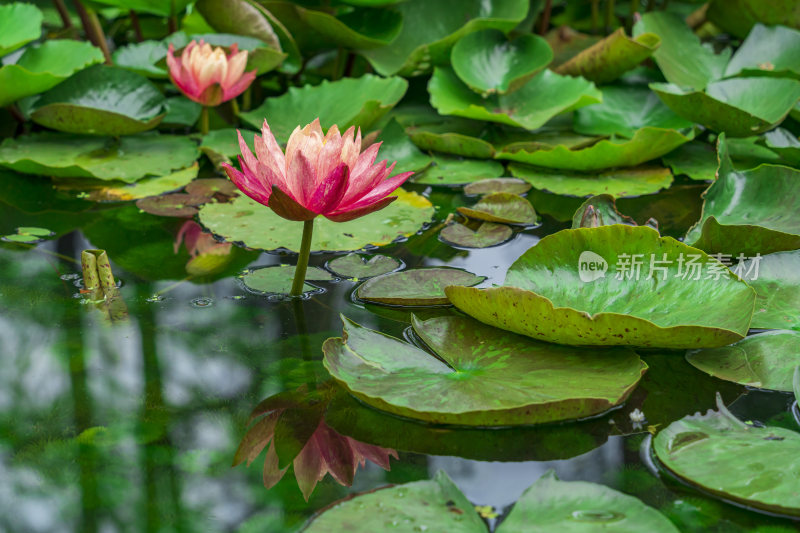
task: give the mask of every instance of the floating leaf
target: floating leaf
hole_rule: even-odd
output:
[[[55,235],[55,233],[48,229],[35,227],[18,227],[15,233],[2,236],[2,240],[9,242],[14,242],[32,244],[40,242],[51,236]]]
[[[79,70],[103,61],[103,56],[100,50],[88,43],[70,40],[49,40],[39,45],[29,46],[14,64],[5,65],[0,68],[0,107],[8,105],[22,98],[44,92],[54,87]]]
[[[388,244],[400,237],[411,235],[432,219],[434,210],[432,204],[422,196],[399,189],[395,192],[399,199],[383,209],[352,221],[339,223],[319,217],[315,222],[311,250],[346,251],[358,250],[370,245],[380,246]],[[230,242],[240,242],[249,248],[271,250],[282,248],[296,252],[301,241],[302,225],[282,218],[274,214],[272,210],[242,195],[227,203],[207,203],[200,210],[199,221],[212,232],[223,237]]]
[[[88,190],[88,199],[97,202],[111,202],[126,201],[155,196],[181,189],[188,184],[197,176],[199,165],[196,163],[191,166],[166,175],[142,179],[130,185],[101,182],[102,186],[98,188],[84,188],[79,185],[74,187],[68,185],[64,188]]]
[[[370,49],[379,48],[387,45],[401,32],[402,22],[402,15],[392,10],[366,8],[350,10],[335,16],[324,11],[307,9],[296,5],[295,9],[300,18],[314,31],[336,45],[352,49]]]
[[[614,196],[607,194],[594,196],[585,201],[578,209],[572,219],[572,229],[583,228],[591,228],[605,225],[620,224],[636,225],[635,221],[630,217],[620,214],[616,206]]]
[[[192,217],[198,213],[198,206],[207,201],[207,198],[200,196],[196,196],[184,193],[175,193],[166,195],[148,197],[137,200],[136,205],[140,210],[154,215],[168,217],[182,217],[180,218]]]
[[[515,194],[504,192],[487,194],[477,203],[470,207],[457,207],[459,213],[470,218],[492,222],[511,224],[534,224],[537,218],[534,208],[527,199]]]
[[[524,180],[513,178],[491,178],[467,184],[464,189],[464,193],[468,195],[481,195],[499,192],[503,192],[520,195],[524,194],[531,189],[531,185]]]
[[[431,104],[441,114],[494,122],[530,129],[539,128],[556,115],[601,101],[601,94],[592,83],[582,79],[558,75],[548,70],[541,72],[513,93],[502,95],[495,95],[485,99],[461,82],[453,70],[445,67],[437,67],[428,85]]]
[[[197,157],[197,148],[194,142],[187,137],[150,133],[113,139],[91,136],[67,135],[49,132],[41,132],[7,139],[0,146],[0,165],[25,173],[62,177],[85,177],[132,182],[146,176],[162,176],[178,169],[190,167]]]
[[[343,337],[329,339],[323,344],[324,363],[332,376],[362,401],[381,410],[427,422],[490,427],[550,422],[585,417],[605,411],[625,400],[648,367],[629,349],[579,349],[534,341],[486,326],[468,318],[451,316],[413,322],[414,331],[436,356],[386,335],[363,327],[345,318]]]
[[[553,57],[552,50],[543,38],[530,34],[521,35],[509,41],[501,30],[488,29],[468,34],[460,39],[454,46],[451,53],[451,61],[453,69],[457,76],[473,90],[485,96],[492,94],[504,94],[516,90],[549,64]]]
[[[133,11],[152,14],[165,17],[183,12],[192,0],[171,0],[169,3],[162,0],[96,0],[101,4],[117,7],[125,11]]]
[[[716,177],[716,172],[718,165],[716,158],[716,153],[712,145],[698,141],[693,141],[682,145],[671,152],[663,156],[663,162],[669,166],[676,175],[680,174],[685,175],[694,180],[706,180],[713,181]]]
[[[405,93],[408,83],[402,78],[382,78],[368,74],[358,78],[346,78],[332,82],[325,80],[318,86],[307,85],[301,88],[290,88],[287,93],[277,97],[267,98],[261,106],[249,112],[241,113],[240,118],[255,128],[261,128],[265,117],[269,117],[270,127],[278,142],[286,142],[290,134],[297,126],[309,123],[318,117],[324,129],[336,124],[342,132],[351,125],[356,125],[364,131],[391,109],[402,97]]]
[[[158,64],[164,61],[167,56],[168,44],[162,41],[148,40],[142,42],[129,44],[121,47],[114,51],[112,57],[115,65],[146,77],[158,79],[164,79],[168,78],[168,71],[165,64]]]
[[[0,6],[0,56],[4,56],[28,43],[40,37],[43,15],[39,8],[31,4],[20,2],[16,2]]]
[[[508,168],[513,175],[522,178],[537,189],[549,191],[556,194],[585,197],[603,194],[609,194],[617,198],[647,194],[652,194],[669,187],[673,180],[671,172],[667,168],[653,167],[636,167],[605,171],[598,174],[588,174],[542,169],[515,163],[511,163]]]
[[[744,278],[757,294],[755,310],[750,328],[777,329],[800,329],[800,315],[797,311],[800,307],[800,251],[780,252],[754,257],[733,266],[734,272]]]
[[[675,130],[651,127],[644,127],[637,130],[631,139],[615,138],[600,141],[586,148],[571,149],[564,145],[528,151],[523,148],[514,150],[511,146],[505,148],[494,157],[543,167],[583,171],[599,170],[616,167],[637,165],[665,155],[694,137],[694,132],[685,135]]]
[[[206,155],[216,168],[221,169],[221,163],[231,163],[241,152],[238,142],[237,130],[232,128],[223,128],[225,129],[213,130],[203,137],[202,141],[199,147],[200,151]],[[260,133],[252,130],[240,129],[241,134],[249,148],[254,152],[254,135],[260,135]]]
[[[735,78],[714,82],[708,85],[705,92],[684,89],[675,85],[659,83],[651,83],[650,88],[658,94],[662,101],[680,116],[719,132],[724,132],[733,137],[745,137],[765,132],[781,123],[800,97],[800,81],[776,78]]]
[[[271,266],[250,268],[244,272],[240,279],[243,285],[249,292],[257,294],[279,294],[288,295],[291,291],[296,267],[292,265],[275,265]],[[330,273],[320,268],[309,266],[305,277],[305,281],[331,281],[333,278]],[[303,288],[304,292],[314,291],[318,288],[306,283]]]
[[[746,424],[733,417],[719,402],[719,411],[710,411],[703,415],[688,416],[671,424],[657,434],[653,442],[653,448],[658,459],[667,469],[684,480],[716,496],[759,510],[787,515],[800,516],[800,495],[797,490],[797,476],[800,471],[800,433],[779,427],[762,427]]]
[[[399,260],[389,256],[381,255],[367,256],[354,253],[352,253],[338,257],[327,262],[325,266],[329,270],[342,277],[358,279],[364,279],[396,271],[402,267],[403,263]]]
[[[186,192],[193,195],[202,196],[209,198],[219,195],[224,197],[237,196],[241,191],[230,180],[223,178],[203,178],[194,180],[187,184],[186,188]]]
[[[800,166],[800,140],[792,133],[782,128],[777,128],[764,134],[764,141],[767,147],[773,152],[777,154],[784,160],[795,166]]]
[[[276,50],[281,50],[281,42],[266,12],[247,0],[199,0],[194,4],[197,10],[215,31],[251,37],[260,40]]]
[[[391,305],[414,306],[449,305],[450,303],[444,293],[444,288],[451,285],[466,286],[473,286],[482,282],[487,278],[456,268],[438,267],[436,268],[421,268],[389,273],[374,277],[363,283],[358,287],[356,294],[358,298],[367,302]]]
[[[701,220],[690,229],[686,236],[686,242],[710,253],[744,254],[749,256],[796,249],[800,248],[800,221],[793,210],[786,207],[800,202],[800,171],[784,166],[764,164],[754,169],[741,171],[733,169],[725,136],[721,133],[717,146],[719,162],[718,178],[706,191]]]
[[[394,172],[395,174],[408,171],[419,171],[430,165],[433,161],[431,156],[420,151],[409,138],[406,134],[402,126],[393,118],[381,131],[378,140],[382,142],[379,154],[380,159],[386,159],[388,163],[397,162]]]
[[[498,245],[507,241],[513,236],[513,230],[507,225],[490,222],[483,222],[475,231],[463,224],[455,223],[446,226],[440,233],[440,239],[447,243],[466,248],[484,248]]]
[[[163,127],[174,126],[192,126],[197,124],[202,110],[202,106],[196,102],[190,100],[184,96],[176,96],[165,99],[165,107],[166,113],[160,125]]]
[[[564,230],[543,238],[510,266],[503,287],[480,289],[465,287],[446,287],[446,295],[457,308],[487,324],[549,342],[576,345],[632,345],[668,348],[694,348],[722,346],[741,339],[747,333],[756,293],[743,281],[737,279],[717,260],[670,237],[661,237],[653,228],[616,225]]]
[[[794,52],[800,48],[800,31],[782,26],[767,27],[761,24],[756,24],[731,59],[725,71],[725,76],[749,75],[768,75],[775,76],[800,77],[800,57]]]
[[[439,154],[433,156],[433,165],[426,170],[413,176],[410,180],[415,183],[430,185],[440,185],[451,186],[462,185],[476,181],[501,176],[504,172],[503,165],[496,161],[475,159],[467,159]]]
[[[589,135],[620,135],[627,138],[633,137],[638,129],[649,126],[665,129],[677,130],[691,128],[694,124],[678,116],[671,109],[661,102],[657,95],[643,87],[627,86],[629,87],[607,87],[602,90],[603,99],[601,103],[578,109],[574,115],[574,130],[582,134]]]
[[[718,378],[752,387],[791,392],[795,366],[800,365],[800,332],[785,330],[775,330],[749,336],[733,345],[717,348],[691,351],[687,353],[686,358],[696,368]]]
[[[425,150],[476,158],[492,158],[495,153],[495,149],[491,142],[483,138],[487,128],[487,123],[465,119],[458,117],[447,117],[436,115],[436,121],[408,126],[406,128],[406,132],[417,146]]]
[[[797,8],[796,0],[773,0],[769,2],[763,2],[759,0],[712,0],[706,13],[708,20],[718,27],[729,33],[741,38],[746,37],[757,22],[767,25],[781,25],[800,29],[800,13]]]
[[[583,50],[555,69],[556,73],[573,76],[580,76],[597,83],[606,83],[614,80],[633,68],[652,55],[660,44],[660,38],[652,33],[642,33],[633,38],[626,36],[623,28],[619,28],[614,32],[595,44]]]
[[[655,533],[679,533],[678,529],[663,515],[634,497],[614,490],[603,485],[581,481],[566,482],[558,480],[553,470],[549,470],[524,492],[497,529],[497,533],[511,533],[524,531],[528,533],[542,533],[554,531],[586,532],[607,530],[622,533],[636,533],[644,531]]]

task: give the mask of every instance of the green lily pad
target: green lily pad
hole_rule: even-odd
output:
[[[795,366],[800,365],[800,331],[776,330],[753,335],[731,345],[719,348],[689,351],[686,356],[687,361],[700,370],[718,378],[752,387],[791,392],[793,388],[793,378]]]
[[[152,133],[122,137],[118,140],[92,136],[67,135],[50,132],[42,132],[6,140],[0,145],[0,165],[25,173],[61,177],[87,177],[105,180],[117,180],[130,183],[146,176],[163,176],[178,169],[190,167],[197,157],[197,148],[194,142],[187,137]]]
[[[191,0],[171,0],[169,3],[162,0],[96,0],[101,4],[117,7],[125,11],[133,11],[166,17],[174,14],[178,14],[184,11]]]
[[[49,229],[34,227],[18,227],[15,233],[2,236],[2,240],[8,242],[13,242],[31,244],[40,242],[56,234]]]
[[[494,95],[484,99],[461,81],[452,69],[444,67],[436,67],[428,86],[431,104],[441,114],[494,122],[530,129],[537,129],[556,115],[602,101],[601,92],[590,82],[584,79],[561,76],[548,70],[541,72],[513,93],[502,95]]]
[[[501,176],[504,172],[503,165],[496,161],[476,159],[468,159],[438,154],[433,154],[433,163],[428,169],[413,176],[410,181],[419,184],[453,186],[462,185],[481,180]]]
[[[444,288],[451,285],[466,286],[472,286],[483,282],[486,278],[460,269],[445,267],[436,268],[420,268],[388,273],[370,279],[359,286],[356,292],[357,297],[366,302],[390,305],[412,306],[417,307],[435,305],[449,305],[450,303],[444,293]]]
[[[710,411],[704,415],[687,416],[673,423],[655,436],[653,446],[657,459],[672,473],[708,493],[758,510],[800,517],[800,494],[797,490],[797,477],[800,472],[800,433],[779,427],[759,427],[743,423],[730,414],[718,399],[719,411]]]
[[[800,166],[800,140],[792,133],[782,128],[778,128],[765,133],[763,137],[765,145],[771,151],[777,154],[784,160],[795,166]]]
[[[395,119],[391,119],[387,125],[382,129],[378,138],[382,143],[379,154],[380,159],[386,159],[388,163],[397,162],[394,173],[410,171],[419,171],[429,166],[433,160],[431,156],[420,151],[410,139],[403,128]]]
[[[700,91],[686,90],[672,84],[651,83],[650,88],[658,94],[662,101],[680,116],[719,132],[724,132],[733,137],[746,137],[764,132],[772,129],[782,122],[800,97],[800,82],[789,79],[754,77],[752,78],[736,78],[714,82],[708,85],[705,92]]]
[[[464,188],[465,195],[481,195],[499,192],[503,192],[521,195],[526,193],[531,189],[531,185],[523,180],[515,178],[491,178],[467,184]]]
[[[70,40],[48,40],[41,44],[28,47],[15,63],[0,67],[0,107],[8,105],[22,98],[44,92],[54,87],[79,70],[103,61],[103,56],[100,50],[88,43]]]
[[[721,133],[717,146],[719,162],[718,179],[706,190],[701,220],[687,232],[685,242],[711,253],[743,254],[750,256],[792,250],[800,248],[800,222],[793,209],[788,208],[800,200],[800,171],[784,166],[764,164],[754,169],[741,171],[733,168],[729,154],[725,135]]]
[[[380,246],[388,244],[401,237],[412,235],[433,217],[434,210],[432,204],[421,195],[398,189],[395,194],[399,198],[384,209],[348,222],[333,222],[320,217],[315,221],[311,250],[348,251],[359,250],[369,245]],[[272,250],[281,248],[297,252],[301,242],[302,224],[286,220],[274,214],[272,210],[242,195],[227,203],[207,203],[201,207],[199,221],[214,234],[221,236],[230,242],[240,242],[245,246],[255,249]]]
[[[493,28],[507,33],[525,18],[529,5],[526,0],[490,0],[486,1],[468,0],[448,0],[432,2],[425,0],[408,0],[397,5],[395,9],[402,15],[403,25],[399,35],[387,46],[361,52],[380,75],[414,76],[430,71],[431,65],[440,65],[449,63],[451,48],[464,35],[478,30]]]
[[[20,2],[0,6],[0,57],[5,55],[40,37],[43,15],[39,8],[32,4]]]
[[[523,531],[527,533],[565,532],[586,533],[605,530],[621,533],[637,533],[645,531],[653,533],[678,533],[679,529],[663,515],[634,497],[614,490],[603,485],[581,481],[566,482],[558,480],[553,470],[549,470],[524,492],[497,529],[497,533],[510,533]]]
[[[197,124],[202,110],[202,105],[187,98],[181,95],[181,96],[170,97],[165,100],[165,107],[166,113],[160,125],[163,127],[176,126],[181,126],[190,127]]]
[[[372,49],[386,46],[400,33],[402,25],[402,15],[392,10],[373,8],[365,8],[355,9],[336,16],[323,11],[307,9],[296,5],[295,10],[299,16],[312,30],[336,45],[352,49]]]
[[[638,129],[649,126],[658,128],[678,130],[691,128],[693,123],[676,115],[670,108],[663,104],[657,95],[646,88],[633,86],[607,87],[602,90],[603,101],[598,104],[587,106],[577,110],[574,115],[574,129],[579,133],[587,135],[620,135],[627,138],[633,137]]]
[[[430,319],[424,322],[414,318],[412,322],[415,332],[436,356],[397,339],[363,327],[343,317],[344,325],[343,338],[330,338],[323,344],[324,364],[333,377],[358,398],[376,408],[401,416],[436,423],[491,427],[551,422],[585,417],[603,412],[623,402],[648,368],[631,349],[619,348],[609,350],[579,349],[534,341],[483,325],[469,318],[451,316]]]
[[[88,191],[88,199],[97,202],[114,202],[134,200],[176,191],[186,186],[197,176],[199,165],[195,163],[188,167],[163,176],[158,176],[141,179],[132,184],[119,183],[99,182],[101,187],[88,187],[82,188],[79,183],[74,187],[68,184],[67,189],[80,189],[84,192]]]
[[[635,37],[649,32],[661,38],[661,45],[653,54],[654,59],[667,81],[676,85],[694,89],[699,91],[705,88],[710,82],[722,78],[731,53],[729,48],[716,55],[711,47],[704,46],[682,18],[676,14],[665,12],[648,12],[634,25],[633,32]]]
[[[129,44],[121,47],[114,51],[112,58],[116,66],[126,69],[146,77],[160,79],[164,79],[168,78],[168,71],[165,65],[159,64],[167,57],[168,45],[162,41],[149,40],[141,42]]]
[[[486,533],[487,528],[472,505],[444,471],[439,470],[432,480],[418,481],[384,488],[361,494],[336,504],[315,517],[302,529],[306,533],[372,533],[390,528],[400,531],[412,531],[412,524],[423,524],[426,530],[453,533]]]
[[[614,196],[607,194],[593,196],[585,201],[578,209],[575,213],[572,219],[572,229],[583,228],[592,228],[606,225],[621,224],[636,225],[636,222],[630,217],[620,214],[616,206]]]
[[[732,269],[755,289],[757,297],[751,328],[768,329],[800,329],[800,315],[797,311],[800,307],[800,251],[781,252],[754,257],[736,264]]]
[[[186,192],[190,194],[211,198],[216,196],[229,197],[240,195],[240,190],[229,180],[225,178],[203,178],[194,180],[187,184],[186,188]]]
[[[466,248],[484,248],[498,245],[507,241],[514,235],[512,230],[508,225],[489,222],[484,222],[475,230],[463,224],[457,223],[451,224],[442,229],[440,233],[440,239],[446,243]]]
[[[54,129],[71,133],[102,135],[127,135],[142,132],[156,127],[164,117],[164,98],[160,91],[144,77],[126,70],[102,65],[96,65],[79,72],[39,97],[34,104],[30,118],[36,123]]]
[[[457,211],[461,214],[470,218],[491,222],[511,224],[532,224],[536,222],[537,216],[533,207],[527,199],[515,194],[504,192],[499,192],[486,195],[477,203],[470,207],[458,207]]]
[[[761,24],[756,24],[731,59],[725,71],[725,76],[735,76],[768,75],[775,76],[800,77],[800,57],[794,52],[800,48],[800,31],[782,26],[767,27]]]
[[[557,194],[583,197],[604,194],[609,194],[617,198],[638,195],[652,194],[669,187],[673,180],[672,175],[668,168],[654,167],[639,167],[610,170],[595,174],[558,171],[537,168],[515,163],[510,163],[508,169],[513,175],[523,179],[539,190],[544,190]]]
[[[706,13],[708,20],[718,27],[729,33],[741,38],[745,38],[757,22],[770,26],[777,25],[800,28],[800,13],[797,8],[796,0],[773,0],[769,2],[763,2],[759,0],[711,0]]]
[[[451,52],[451,61],[453,69],[457,76],[473,90],[485,96],[512,92],[519,88],[549,64],[553,57],[552,50],[543,38],[530,34],[525,34],[509,41],[501,30],[488,29],[464,35],[454,46]]]
[[[392,272],[402,268],[403,263],[399,260],[389,256],[381,255],[367,256],[354,253],[351,253],[346,255],[335,258],[329,261],[325,265],[327,269],[340,276],[345,278],[362,279],[378,276]]]
[[[214,30],[218,32],[241,35],[258,39],[277,51],[281,49],[282,42],[277,33],[274,21],[268,16],[269,12],[247,0],[199,0],[194,4],[197,10]]]
[[[755,291],[744,282],[736,278],[717,260],[670,237],[660,237],[657,231],[647,226],[616,225],[564,230],[544,238],[522,255],[509,269],[503,287],[483,289],[464,287],[448,287],[445,294],[457,308],[487,324],[549,342],[576,345],[632,345],[668,348],[697,348],[722,346],[741,339],[747,333],[755,300]]]
[[[136,201],[136,207],[142,211],[156,216],[186,218],[194,216],[198,213],[198,206],[209,200],[202,196],[197,196],[185,193],[174,193],[165,195],[142,198]]]
[[[254,294],[279,294],[288,295],[291,291],[295,270],[295,265],[276,265],[272,266],[250,268],[238,277],[245,289]],[[320,268],[311,266],[307,268],[305,281],[330,281],[334,279],[330,273]],[[315,286],[305,283],[303,291],[306,292],[318,290]]]
[[[549,168],[583,171],[601,170],[616,167],[628,167],[637,165],[665,155],[694,137],[693,130],[685,135],[675,130],[652,127],[644,127],[637,130],[631,139],[620,138],[604,139],[586,148],[572,149],[564,145],[530,151],[523,148],[514,151],[509,147],[496,154],[496,158],[509,160]]]
[[[406,126],[406,131],[413,143],[424,150],[475,158],[492,158],[495,153],[495,149],[491,142],[483,138],[487,130],[487,123],[465,119],[458,117],[445,117],[437,114],[437,119],[433,122]]]
[[[225,128],[217,130],[213,130],[203,137],[199,149],[202,153],[206,155],[215,167],[220,170],[222,163],[231,163],[240,155],[241,151],[238,142],[237,130],[233,128]],[[240,129],[242,136],[250,150],[254,152],[254,135],[260,135],[260,133],[252,130]]]
[[[559,65],[555,70],[559,74],[574,76],[581,76],[596,83],[604,83],[612,81],[618,78],[624,73],[632,69],[653,54],[660,44],[660,38],[652,33],[642,33],[633,38],[626,36],[623,28],[619,28],[607,37],[580,52],[564,63]]]
[[[391,109],[402,98],[409,84],[402,78],[382,78],[368,74],[358,78],[346,78],[332,82],[325,80],[318,86],[307,85],[301,88],[290,88],[286,94],[272,98],[267,98],[263,104],[254,110],[239,114],[240,118],[255,128],[261,128],[265,117],[268,117],[270,127],[278,142],[286,142],[294,129],[319,118],[323,128],[328,128],[336,123],[342,132],[351,125],[356,125],[364,131]]]
[[[675,174],[683,174],[692,179],[711,181],[715,180],[718,167],[717,155],[713,144],[697,141],[692,141],[681,146],[663,157],[663,162],[669,166]],[[768,148],[756,143],[763,139],[756,137],[727,139],[728,148],[734,167],[746,169],[755,167],[762,163],[782,163],[781,158],[772,147]],[[764,135],[776,138],[770,134],[779,132],[780,128]],[[769,141],[766,142],[769,147]]]

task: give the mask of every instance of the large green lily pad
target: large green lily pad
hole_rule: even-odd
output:
[[[761,24],[756,24],[731,59],[725,71],[725,76],[750,75],[768,75],[792,77],[796,78],[800,77],[800,55],[796,53],[800,46],[800,31],[782,26],[767,27]]]
[[[496,158],[509,160],[543,167],[570,170],[585,171],[600,170],[609,168],[634,166],[665,155],[694,137],[693,130],[686,135],[675,130],[652,127],[644,127],[637,130],[631,139],[620,138],[604,139],[586,148],[572,149],[564,145],[530,151],[522,148],[512,152],[507,148],[496,154]]]
[[[710,411],[704,415],[687,416],[675,422],[656,435],[653,446],[656,456],[662,464],[674,474],[705,491],[722,498],[760,510],[788,515],[800,516],[800,493],[797,489],[797,480],[800,475],[800,433],[779,427],[759,427],[743,423],[730,414],[718,399],[719,412]]]
[[[357,297],[365,302],[415,307],[450,304],[444,292],[444,288],[451,285],[468,286],[473,286],[483,282],[486,278],[461,269],[446,267],[435,267],[433,268],[420,268],[388,273],[370,279],[359,286],[356,292]]]
[[[340,251],[358,250],[370,245],[379,246],[388,244],[398,238],[413,234],[432,218],[434,211],[432,204],[421,195],[400,189],[395,192],[398,199],[384,209],[351,221],[338,223],[320,217],[315,221],[311,250]],[[224,237],[227,241],[240,243],[249,248],[268,250],[283,249],[298,251],[301,242],[302,224],[281,218],[270,209],[244,196],[240,196],[228,203],[209,203],[202,206],[199,216],[200,222],[214,234]]]
[[[678,528],[663,515],[634,497],[614,490],[603,485],[581,481],[564,482],[556,477],[554,471],[550,470],[525,491],[497,529],[497,533],[547,533],[552,532],[591,533],[605,530],[617,533],[637,533],[646,531],[650,533],[678,533]]]
[[[440,231],[440,240],[450,244],[466,248],[484,248],[498,245],[503,243],[510,239],[513,235],[513,231],[508,225],[489,222],[483,222],[474,230],[466,225],[458,223],[449,224]]]
[[[458,207],[457,211],[464,216],[474,219],[498,223],[527,225],[535,223],[537,218],[534,208],[528,200],[516,194],[505,192],[489,193],[478,201],[475,205],[467,207]]]
[[[88,43],[70,40],[49,40],[37,46],[31,46],[26,49],[15,64],[5,65],[0,68],[0,107],[8,105],[21,98],[41,93],[54,87],[79,70],[103,61],[103,56],[100,50]]]
[[[800,171],[788,167],[765,164],[751,170],[737,170],[733,168],[724,134],[720,136],[717,146],[719,162],[718,178],[706,191],[701,220],[690,229],[686,236],[686,242],[710,253],[743,254],[747,256],[792,250],[800,248],[800,221],[794,209],[786,207],[796,205],[800,198]]]
[[[656,94],[644,87],[630,86],[611,86],[602,89],[603,102],[575,110],[573,126],[576,132],[587,135],[618,135],[628,138],[633,137],[638,129],[648,126],[676,130],[691,128],[694,123],[678,116],[660,100]]]
[[[395,11],[375,8],[363,8],[347,11],[337,16],[320,10],[306,9],[296,5],[295,9],[299,17],[314,31],[336,45],[352,49],[372,49],[388,45],[399,33],[403,24],[401,15]]]
[[[515,163],[511,163],[508,168],[513,175],[523,179],[539,190],[544,190],[557,194],[583,197],[604,194],[609,194],[617,198],[655,193],[662,189],[668,188],[674,179],[668,168],[656,167],[641,167],[627,168],[605,171],[598,174],[573,172],[543,169]]]
[[[123,69],[101,65],[96,65],[79,72],[39,97],[33,105],[31,119],[41,125],[54,129],[71,133],[101,135],[127,135],[142,132],[156,127],[163,119],[165,99],[159,90],[145,77]]]
[[[781,252],[754,257],[739,264],[735,261],[734,272],[741,276],[756,290],[757,296],[755,310],[751,327],[767,329],[800,329],[800,272],[800,249],[795,251]]]
[[[661,237],[652,227],[616,225],[564,230],[544,238],[522,255],[509,269],[503,287],[483,289],[463,287],[447,287],[446,293],[451,302],[460,310],[487,324],[549,342],[576,345],[632,345],[668,348],[694,348],[722,346],[741,339],[748,331],[755,300],[755,291],[743,281],[737,279],[717,260],[670,237]]]
[[[788,130],[781,128],[777,128],[765,133],[763,137],[763,142],[769,150],[782,158],[782,160],[787,162],[794,166],[800,166],[800,139]]]
[[[755,77],[751,78],[736,78],[713,82],[707,86],[705,92],[684,89],[675,85],[659,83],[651,83],[650,88],[657,93],[667,106],[684,118],[703,125],[715,131],[724,132],[733,137],[746,137],[764,132],[774,128],[783,121],[800,97],[800,82],[789,79]]]
[[[648,367],[632,350],[618,348],[609,350],[581,349],[538,342],[486,326],[468,318],[450,316],[421,321],[413,319],[414,331],[436,356],[389,336],[363,327],[345,318],[343,338],[330,338],[323,344],[324,364],[333,377],[364,402],[383,411],[428,422],[476,426],[501,426],[540,423],[585,417],[605,411],[625,400]]]
[[[526,193],[531,189],[531,185],[522,179],[512,178],[491,178],[473,182],[464,187],[464,194],[469,195],[481,195],[499,192],[504,192],[522,195]]]
[[[451,47],[465,34],[483,29],[494,28],[507,33],[525,18],[529,5],[526,0],[441,0],[434,2],[426,0],[410,0],[398,4],[396,9],[402,15],[403,23],[400,33],[388,46],[362,52],[379,74],[386,76],[391,75],[412,76],[429,72],[431,65],[440,65],[449,63]]]
[[[452,67],[457,76],[472,89],[484,96],[512,92],[520,87],[532,77],[547,66],[553,58],[552,51],[544,38],[530,34],[525,34],[509,41],[502,31],[489,29],[469,34],[461,38],[452,49],[451,56]]]
[[[493,95],[485,99],[473,91],[461,81],[452,69],[445,67],[436,67],[428,86],[431,104],[441,114],[494,122],[530,129],[535,129],[542,126],[555,115],[602,101],[601,93],[592,83],[584,79],[558,75],[548,70],[542,71],[513,93],[507,94]]]
[[[96,0],[101,4],[117,7],[125,11],[133,11],[158,15],[165,17],[175,14],[182,13],[191,0],[171,0],[169,3],[162,0]]]
[[[776,25],[781,25],[800,29],[800,11],[795,0],[773,0],[769,2],[763,2],[759,0],[711,0],[706,14],[708,20],[721,29],[738,37],[743,38],[747,36],[756,23],[761,23],[769,26]]]
[[[692,179],[712,181],[716,179],[716,173],[719,165],[714,144],[698,141],[693,141],[683,145],[663,157],[662,161],[671,168],[675,174],[683,174]],[[769,139],[783,138],[780,127],[762,137],[735,138],[727,139],[729,153],[735,167],[744,169],[753,168],[762,163],[784,164],[781,157],[771,145]],[[768,146],[762,146],[759,142],[765,142]],[[773,136],[775,132],[779,133]]]
[[[188,137],[150,133],[115,139],[91,136],[68,135],[51,132],[42,132],[29,135],[6,139],[0,146],[0,165],[25,173],[59,177],[87,177],[105,180],[118,180],[130,183],[146,176],[164,176],[178,169],[190,167],[198,155],[196,144]]]
[[[286,94],[272,98],[267,98],[261,106],[249,112],[241,113],[239,117],[252,126],[260,129],[266,117],[273,133],[279,142],[286,142],[292,132],[298,125],[302,126],[318,118],[323,128],[328,128],[335,124],[343,131],[353,124],[365,131],[393,107],[404,95],[408,85],[404,79],[396,77],[382,78],[368,74],[358,78],[346,78],[332,82],[325,80],[318,86],[307,85],[301,88],[290,88]]]
[[[400,269],[403,265],[402,261],[393,257],[382,255],[366,256],[354,253],[352,253],[335,258],[327,262],[325,267],[332,272],[341,277],[357,279],[364,279],[389,273]]]
[[[458,117],[448,117],[436,115],[435,119],[431,121],[424,120],[411,120],[409,124],[405,124],[407,133],[414,144],[425,150],[477,158],[492,158],[496,151],[491,141],[486,138],[490,133],[489,129],[490,123],[475,121]]]
[[[190,166],[162,176],[145,177],[131,184],[120,182],[97,181],[93,179],[85,180],[79,179],[73,184],[69,179],[57,184],[58,188],[70,190],[80,190],[88,200],[100,202],[110,202],[127,201],[160,195],[178,190],[188,185],[198,174],[199,166],[196,162]]]
[[[424,171],[412,176],[411,181],[415,183],[430,185],[458,186],[490,178],[494,178],[502,175],[504,171],[502,164],[496,161],[464,158],[439,154],[434,154],[433,159],[433,164]]]
[[[387,125],[381,130],[378,140],[382,142],[379,153],[378,160],[386,159],[389,164],[396,162],[394,173],[410,171],[419,171],[424,169],[430,165],[433,161],[431,156],[422,152],[411,140],[406,133],[404,129],[395,119],[391,119]]]
[[[794,370],[800,363],[800,332],[787,330],[774,330],[750,336],[734,344],[718,348],[691,351],[686,354],[687,361],[697,368],[715,377],[753,387],[792,392]]]
[[[39,8],[32,4],[20,2],[0,6],[0,57],[5,55],[40,37],[43,15]]]

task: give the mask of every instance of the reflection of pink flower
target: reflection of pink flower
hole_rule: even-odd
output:
[[[230,54],[226,55],[221,47],[213,48],[202,40],[198,43],[193,39],[178,58],[174,57],[174,46],[170,43],[167,58],[167,63],[171,80],[188,98],[205,106],[216,106],[237,96],[247,89],[256,76],[256,70],[245,73],[248,51],[238,51],[238,44],[232,44]]]
[[[255,135],[255,157],[250,151],[239,132],[241,155],[239,159],[240,171],[227,164],[222,164],[229,177],[246,195],[264,205],[268,205],[275,213],[284,218],[297,221],[311,220],[320,215],[337,222],[348,221],[381,209],[397,198],[388,196],[400,186],[413,172],[406,172],[390,178],[395,163],[387,168],[385,160],[374,164],[381,143],[373,144],[361,153],[361,132],[351,127],[342,136],[337,126],[332,126],[323,136],[319,118],[301,129],[298,125],[288,140],[285,153],[281,150],[265,119],[261,136]]]
[[[194,258],[200,255],[227,255],[230,251],[232,244],[218,242],[211,234],[205,233],[200,225],[192,220],[188,220],[181,227],[174,243],[174,253],[178,253],[181,244],[184,243],[191,257]]]

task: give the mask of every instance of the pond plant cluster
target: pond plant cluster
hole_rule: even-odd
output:
[[[44,0],[0,3],[0,155],[4,328],[65,337],[44,351],[21,347],[0,395],[0,473],[21,502],[63,494],[62,531],[428,531],[432,532],[623,531],[797,531],[800,518],[800,10],[796,1],[534,0]],[[544,468],[503,506],[475,500],[448,468],[424,470],[443,457],[556,466],[617,442],[624,456],[619,470],[599,478],[578,465],[564,477]],[[219,494],[249,491],[247,511],[197,511],[204,496],[181,485],[203,485],[224,471],[240,484]],[[46,393],[45,407],[25,400],[46,351],[53,350],[71,394]],[[141,411],[93,398],[125,386],[132,368],[114,366],[129,352],[141,353]],[[224,418],[235,440],[203,446],[202,425]],[[0,519],[2,531],[59,531],[32,525],[25,512]],[[190,386],[178,383],[188,368],[206,368],[212,377]],[[225,365],[237,368],[247,386],[217,377]],[[183,364],[165,362],[180,343],[190,355]],[[141,498],[144,519],[117,509]],[[143,476],[142,498],[128,488]],[[64,463],[78,465],[67,474],[54,473]],[[142,461],[122,460],[134,448]],[[119,380],[98,385],[92,375]],[[23,481],[23,469],[40,481]]]

